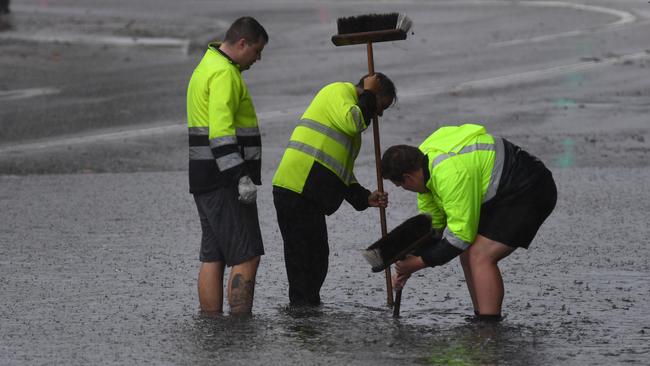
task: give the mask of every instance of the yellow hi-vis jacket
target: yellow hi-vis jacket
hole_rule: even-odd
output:
[[[212,43],[193,73],[187,91],[187,110],[189,141],[189,172],[190,192],[195,193],[208,192],[227,185],[236,184],[242,175],[249,175],[255,184],[261,184],[261,139],[255,110],[250,96],[238,66],[225,54],[218,49],[220,43]]]
[[[347,200],[358,210],[367,208],[367,197],[370,192],[359,186],[353,172],[354,164],[361,146],[361,132],[367,128],[362,112],[358,105],[358,98],[355,85],[347,82],[336,82],[326,86],[318,92],[294,130],[272,182],[274,186],[292,191],[315,203],[326,214],[330,214],[337,210],[343,199]],[[349,197],[352,196],[362,197],[358,200]]]
[[[444,231],[443,236],[450,244],[462,250],[467,249],[475,239],[478,228],[481,205],[495,196],[503,168],[504,154],[503,141],[488,134],[483,126],[472,124],[442,127],[429,136],[418,148],[428,157],[429,178],[425,185],[430,192],[418,194],[418,211],[431,214],[433,227]]]

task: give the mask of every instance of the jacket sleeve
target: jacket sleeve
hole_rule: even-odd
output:
[[[424,262],[427,266],[432,267],[443,265],[447,263],[462,253],[463,251],[450,244],[446,239],[436,240],[433,237],[431,241],[414,252],[413,254],[421,257]]]
[[[377,99],[374,93],[368,90],[364,90],[362,94],[359,97],[357,105],[362,113],[363,119],[367,128],[370,124],[377,108]]]
[[[444,211],[435,203],[432,192],[426,193],[418,193],[417,197],[418,203],[418,209],[420,213],[424,213],[430,215],[432,219],[432,227],[440,231],[444,229],[446,225],[446,217]]]
[[[447,225],[442,237],[455,247],[461,250],[467,249],[474,240],[477,232],[482,198],[481,191],[481,180],[476,173],[451,158],[439,165],[433,173],[435,188],[441,199],[443,209],[447,217]]]
[[[244,162],[239,147],[236,135],[235,117],[239,108],[240,98],[242,90],[238,77],[233,71],[227,70],[214,75],[209,84],[209,134],[210,146],[216,161],[219,171],[229,173],[235,182],[244,174]]]
[[[365,188],[356,181],[350,184],[344,196],[345,200],[353,206],[357,211],[361,211],[366,209],[369,207],[368,200],[369,195],[370,196],[371,192]]]
[[[359,105],[351,104],[347,104],[342,107],[342,114],[335,120],[333,122],[340,131],[349,136],[358,136],[366,129],[369,123],[367,119],[364,118],[362,110]]]

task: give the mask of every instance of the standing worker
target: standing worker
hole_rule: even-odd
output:
[[[381,116],[384,110],[390,107],[396,100],[396,90],[392,80],[380,73],[362,78],[356,85],[348,82],[337,82],[327,85],[318,92],[291,135],[289,143],[273,179],[273,195],[278,221],[284,244],[284,254],[289,286],[289,299],[292,306],[315,306],[321,304],[319,292],[327,274],[329,249],[325,216],[334,213],[345,199],[357,210],[361,211],[369,207],[387,207],[387,194],[377,191],[371,192],[360,185],[353,174],[354,163],[361,146],[361,132],[368,128],[374,113]]]
[[[223,279],[225,266],[231,267],[227,290],[230,314],[251,313],[256,274],[260,259],[264,252],[258,218],[256,199],[256,185],[261,185],[261,139],[255,109],[241,74],[259,59],[269,37],[264,28],[253,17],[243,17],[236,20],[227,31],[223,43],[210,43],[203,58],[194,71],[187,90],[187,108],[189,135],[189,183],[200,217],[202,232],[200,255],[201,264],[198,277],[198,293],[201,310],[208,313],[223,312]]]
[[[443,233],[441,241],[436,240],[396,263],[393,284],[396,288],[402,288],[412,273],[426,267],[435,267],[446,263],[459,255],[477,320],[500,320],[504,292],[503,281],[497,263],[519,247],[528,248],[539,228],[555,207],[557,195],[556,186],[551,173],[540,160],[508,141],[488,134],[483,126],[472,124],[442,127],[429,136],[419,147],[399,145],[388,148],[382,158],[382,176],[406,190],[418,193],[418,209],[431,215],[433,227]]]

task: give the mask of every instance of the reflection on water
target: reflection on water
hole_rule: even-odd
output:
[[[511,364],[529,365],[540,363],[534,358],[536,341],[534,332],[521,328],[510,326],[503,323],[478,323],[461,326],[444,332],[440,336],[433,339],[430,345],[430,353],[427,358],[427,363],[433,365],[493,365],[502,364],[506,361]]]
[[[10,15],[6,15],[0,14],[0,32],[9,31],[13,29],[13,26],[11,21],[11,17]]]
[[[281,364],[285,365],[322,363],[376,365],[415,364],[428,365],[456,365],[541,364],[534,356],[539,350],[536,340],[538,331],[503,323],[491,324],[477,324],[459,320],[456,326],[447,326],[432,317],[429,324],[412,324],[408,319],[393,319],[390,312],[385,309],[370,311],[366,308],[348,312],[340,308],[323,306],[317,308],[293,309],[285,307],[276,309],[275,314],[257,315],[246,318],[233,318],[229,316],[206,317],[198,315],[189,322],[179,326],[180,332],[176,338],[186,352],[187,363],[199,363],[203,360],[222,361],[232,364]]]

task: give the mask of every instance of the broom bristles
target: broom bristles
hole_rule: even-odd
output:
[[[411,19],[409,17],[402,13],[401,12],[398,16],[397,24],[396,28],[401,30],[405,32],[408,32],[411,28],[413,23]]]
[[[369,249],[367,250],[362,250],[361,253],[362,255],[371,266],[374,272],[375,271],[379,270],[385,266],[385,262],[381,256],[379,249]]]
[[[397,260],[401,260],[406,255],[412,252],[421,246],[435,240],[434,238],[435,230],[432,229],[430,216],[425,214],[420,214],[408,219],[379,240],[374,243],[361,253],[366,260],[372,267],[373,272],[377,272],[388,267]]]
[[[397,13],[389,13],[385,14],[369,14],[357,16],[341,18],[338,18],[337,23],[338,35],[347,34],[397,29],[408,32],[412,25],[412,21],[405,14]]]

